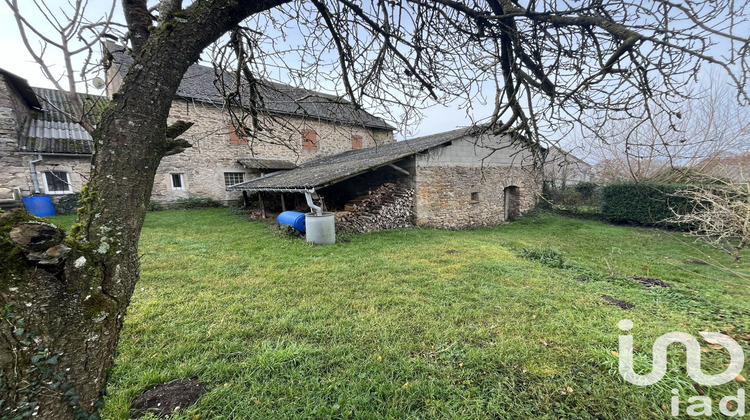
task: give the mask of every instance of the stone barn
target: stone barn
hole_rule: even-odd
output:
[[[465,228],[494,225],[513,220],[534,206],[536,194],[541,190],[541,171],[535,163],[531,150],[511,141],[509,136],[484,134],[481,129],[473,127],[357,150],[349,151],[309,161],[292,170],[280,171],[229,187],[232,190],[277,197],[288,203],[292,194],[314,193],[326,209],[336,213],[337,228],[365,232],[417,225],[444,228]],[[297,197],[296,203],[305,203]]]

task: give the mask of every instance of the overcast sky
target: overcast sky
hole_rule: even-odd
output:
[[[45,78],[39,67],[28,53],[20,37],[16,23],[8,6],[4,2],[0,4],[0,45],[2,45],[2,53],[0,57],[0,67],[28,80],[31,86],[54,88],[53,84]],[[410,137],[426,135],[451,130],[457,127],[470,125],[471,121],[466,115],[466,111],[459,108],[459,104],[457,103],[450,107],[439,105],[432,106],[424,111],[425,117],[416,129],[412,128],[413,133]],[[39,14],[35,15],[30,1],[21,1],[21,8],[26,8],[29,19],[35,27],[44,28],[47,24]],[[484,118],[492,112],[492,106],[474,103],[475,108],[471,114],[476,118]],[[92,2],[92,8],[101,8],[104,4],[108,8],[111,3],[107,2]],[[51,48],[47,53],[50,60],[61,64],[62,58],[51,55]],[[45,1],[52,8],[64,2],[59,0]],[[92,93],[102,93],[95,90],[92,86],[88,86]],[[62,65],[58,64],[53,68],[62,70]],[[104,14],[105,10],[96,10],[97,13]],[[400,134],[397,138],[404,138]]]

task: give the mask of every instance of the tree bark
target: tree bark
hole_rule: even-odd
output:
[[[161,159],[171,148],[166,135],[168,114],[177,88],[187,68],[198,59],[204,48],[246,17],[287,2],[283,0],[244,2],[233,0],[199,0],[152,30],[135,55],[135,60],[120,89],[102,115],[94,136],[94,151],[90,180],[83,190],[79,218],[65,244],[70,250],[64,263],[43,265],[28,257],[29,252],[7,238],[10,230],[29,221],[30,216],[16,213],[4,215],[0,233],[0,248],[4,256],[0,280],[0,418],[23,418],[36,413],[39,419],[97,419],[126,309],[139,276],[138,242],[157,167]]]

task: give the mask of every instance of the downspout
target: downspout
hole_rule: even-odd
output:
[[[42,161],[43,159],[41,154],[38,154],[38,159],[34,160],[31,160],[29,163],[31,174],[35,194],[39,194],[40,192],[39,183],[36,170],[36,164]]]
[[[322,209],[314,204],[312,198],[312,194],[316,192],[314,188],[307,190],[305,190],[305,195],[307,203],[307,204],[318,216],[322,216],[323,214]]]

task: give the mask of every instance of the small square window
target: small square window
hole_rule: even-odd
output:
[[[233,185],[238,184],[244,182],[244,172],[225,172],[224,175],[225,189]]]
[[[479,193],[477,192],[472,192],[471,195],[471,201],[476,202],[480,201],[479,200]]]
[[[317,150],[318,148],[317,134],[314,130],[310,129],[304,129],[301,131],[302,137],[302,150]]]
[[[352,135],[351,141],[352,143],[352,149],[355,150],[362,149],[363,147],[363,140],[361,135]]]
[[[170,173],[171,184],[172,190],[183,190],[185,189],[184,185],[184,181],[183,174],[181,173],[172,173],[171,175]]]
[[[45,171],[43,175],[45,190],[48,194],[68,194],[73,192],[70,183],[70,178],[68,173],[63,171]]]

